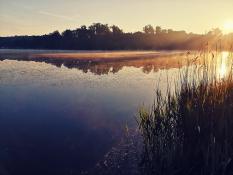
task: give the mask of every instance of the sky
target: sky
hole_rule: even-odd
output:
[[[223,32],[233,32],[233,0],[0,0],[0,36],[25,35],[39,35],[54,32],[52,31],[58,30],[61,32],[67,29],[75,29],[83,25],[89,25],[95,22],[107,23],[108,25],[116,24],[126,32],[130,32],[141,31],[143,27],[148,24],[155,26],[160,26],[167,29],[182,30],[189,32],[204,34],[213,28],[219,28],[223,30]]]

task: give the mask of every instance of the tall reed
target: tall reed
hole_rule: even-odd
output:
[[[141,166],[144,174],[173,175],[173,174],[182,175],[208,175],[233,174],[233,84],[232,63],[223,78],[219,73],[217,65],[217,57],[218,53],[214,54],[205,54],[199,57],[199,64],[191,64],[197,60],[188,61],[187,65],[185,69],[180,69],[176,84],[168,87],[165,96],[160,88],[156,89],[155,101],[151,110],[146,110],[145,108],[141,108],[137,119],[139,127],[143,137],[144,146]],[[229,54],[227,60],[231,59]]]

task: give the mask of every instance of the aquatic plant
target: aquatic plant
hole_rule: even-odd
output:
[[[154,103],[151,110],[148,110],[143,107],[139,110],[139,114],[137,120],[143,139],[144,148],[142,155],[141,167],[143,174],[174,175],[172,174],[183,175],[217,175],[221,174],[228,175],[233,174],[233,83],[232,64],[228,64],[228,69],[224,71],[224,77],[218,67],[218,53],[212,54],[207,53],[198,57],[199,63],[196,65],[197,59],[188,62],[186,68],[180,69],[178,81],[172,86],[168,86],[165,96],[161,88],[157,88]],[[229,62],[231,54],[227,54],[226,60]]]

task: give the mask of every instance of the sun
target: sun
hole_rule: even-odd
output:
[[[223,26],[224,33],[229,33],[233,32],[233,20],[229,20],[225,22]]]

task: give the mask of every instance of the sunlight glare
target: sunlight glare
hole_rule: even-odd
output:
[[[226,77],[228,66],[227,68],[228,64],[227,65],[228,62],[229,52],[222,52],[222,53],[219,64],[219,78],[222,79],[225,77]]]
[[[223,27],[224,31],[224,33],[227,33],[225,34],[233,32],[233,21],[231,20],[229,20],[225,22]]]

